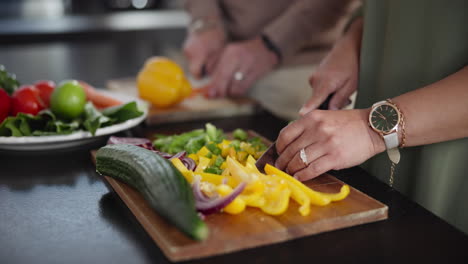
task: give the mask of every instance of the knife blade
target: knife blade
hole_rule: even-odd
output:
[[[266,164],[270,164],[270,165],[274,166],[274,164],[279,155],[278,154],[276,150],[276,142],[273,142],[258,159],[255,164],[259,171],[264,173],[264,168]],[[331,93],[326,99],[317,109],[326,110],[328,109],[331,98],[333,97],[335,93]]]
[[[264,168],[266,164],[269,164],[273,166],[275,162],[278,157],[278,154],[276,150],[276,145],[274,141],[258,159],[255,164],[256,166],[260,172],[264,173]]]

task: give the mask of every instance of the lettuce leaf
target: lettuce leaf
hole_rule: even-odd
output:
[[[16,137],[27,136],[34,136],[57,135],[69,134],[81,130],[89,131],[93,136],[99,128],[108,126],[123,122],[140,116],[144,113],[138,109],[136,102],[132,102],[114,107],[107,108],[101,111],[95,108],[90,101],[85,106],[84,114],[79,118],[67,122],[59,119],[48,109],[40,112],[35,116],[29,114],[19,113],[16,117],[11,116],[5,119],[0,125],[0,136],[12,136]]]

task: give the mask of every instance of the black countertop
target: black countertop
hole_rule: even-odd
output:
[[[0,152],[0,263],[165,263],[169,262],[119,198],[109,190],[96,172],[88,151],[105,143],[104,138],[91,145],[82,146],[77,149],[32,153]],[[195,263],[309,263],[315,261],[330,263],[360,262],[369,263],[464,263],[468,255],[468,236],[387,186],[358,167],[332,173],[337,177],[352,186],[389,206],[389,219],[382,221],[306,237],[291,241],[193,261]],[[150,32],[126,32],[110,38],[94,38],[88,36],[80,40],[0,45],[0,63],[16,74],[25,84],[40,79],[51,79],[56,81],[73,78],[86,80],[103,88],[107,79],[133,76],[147,57],[154,55],[166,55],[167,50],[180,49],[184,29],[162,29]],[[156,132],[179,132],[201,127],[208,121],[228,131],[238,127],[252,129],[273,140],[286,122],[273,116],[266,111],[256,115],[219,120],[211,120],[148,127],[143,125],[120,134],[147,137]]]

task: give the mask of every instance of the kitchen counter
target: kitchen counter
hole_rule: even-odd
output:
[[[22,153],[0,152],[0,263],[169,263],[161,251],[114,192],[110,191],[96,172],[89,151],[106,143],[105,138],[93,144],[60,151]],[[330,263],[405,263],[409,262],[426,263],[451,263],[462,262],[468,258],[468,236],[381,182],[358,167],[331,173],[341,180],[390,207],[387,220],[329,232],[276,244],[223,255],[191,261],[190,263],[309,263],[315,261]],[[51,79],[57,81],[72,78],[82,79],[101,87],[105,86],[106,80],[134,75],[149,55],[167,55],[168,50],[180,48],[184,29],[173,29],[143,33],[128,32],[109,38],[88,38],[77,41],[56,41],[49,43],[23,43],[19,45],[5,45],[0,48],[0,62],[13,72],[26,84],[39,79]],[[201,127],[208,121],[228,131],[238,127],[254,130],[271,140],[275,139],[281,129],[287,122],[276,117],[265,110],[255,115],[233,118],[169,124],[152,127],[142,125],[118,135],[151,137],[155,133],[175,133]]]

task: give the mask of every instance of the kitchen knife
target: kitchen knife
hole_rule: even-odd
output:
[[[259,158],[256,162],[255,164],[258,169],[262,172],[264,172],[264,168],[266,164],[274,165],[275,162],[278,157],[278,154],[276,150],[276,145],[274,141],[267,149]],[[331,93],[326,99],[326,100],[317,108],[323,110],[328,110],[329,104],[331,99],[335,93]]]

